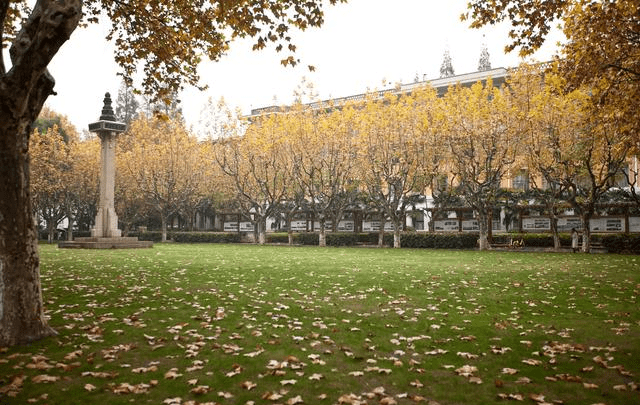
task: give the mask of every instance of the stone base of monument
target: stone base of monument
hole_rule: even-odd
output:
[[[110,249],[120,249],[143,248],[150,248],[153,246],[153,242],[149,241],[141,241],[136,237],[114,237],[110,238],[102,237],[81,237],[75,239],[72,241],[63,241],[58,243],[58,248]]]

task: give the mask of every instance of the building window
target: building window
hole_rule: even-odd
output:
[[[516,190],[523,191],[528,191],[529,189],[529,179],[528,172],[524,170],[517,175],[512,179],[512,188]]]

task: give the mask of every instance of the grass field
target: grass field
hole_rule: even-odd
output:
[[[52,246],[41,246],[42,280],[47,314],[60,336],[28,346],[0,350],[0,404],[189,404],[216,403],[223,404],[480,404],[495,403],[640,404],[640,314],[637,302],[640,291],[640,258],[636,256],[350,248],[284,247],[241,245],[195,245],[167,244],[144,250],[60,250]]]

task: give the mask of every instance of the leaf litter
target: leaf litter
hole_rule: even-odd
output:
[[[79,395],[114,395],[114,399],[140,395],[170,404],[243,403],[297,403],[380,404],[446,402],[457,379],[466,379],[472,399],[561,403],[575,401],[559,384],[576,384],[579,400],[597,402],[602,392],[622,402],[638,396],[638,365],[629,359],[637,353],[640,319],[636,310],[640,281],[633,258],[617,257],[612,262],[594,258],[535,256],[469,254],[459,265],[446,264],[451,252],[404,252],[396,259],[389,251],[313,250],[275,250],[277,261],[250,246],[230,247],[159,246],[152,252],[121,253],[117,260],[108,255],[43,249],[43,288],[50,322],[61,332],[52,345],[41,343],[38,349],[0,349],[0,397],[25,398],[32,383],[46,388],[47,400],[55,402],[57,384],[77,383]],[[29,402],[45,400],[31,395]]]

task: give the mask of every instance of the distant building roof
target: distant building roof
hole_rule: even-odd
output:
[[[484,71],[480,71],[436,79],[419,81],[407,84],[400,84],[399,88],[397,87],[367,93],[363,93],[305,104],[313,108],[317,108],[331,104],[336,105],[340,105],[350,101],[356,101],[365,100],[368,95],[377,93],[379,97],[383,97],[387,93],[409,93],[414,89],[427,85],[430,85],[438,91],[438,95],[442,96],[450,86],[458,84],[464,86],[470,86],[477,82],[485,82],[488,78],[492,78],[494,86],[500,86],[505,83],[508,73],[507,69],[502,67]],[[281,106],[268,106],[263,108],[252,109],[248,118],[265,114],[287,111],[287,107]]]

